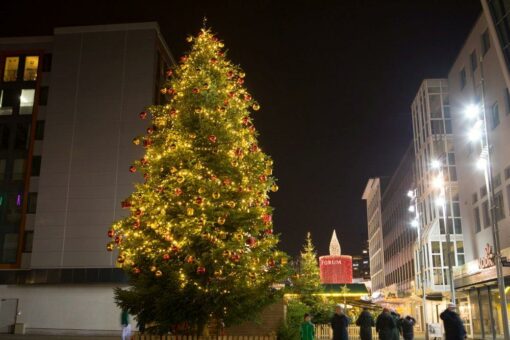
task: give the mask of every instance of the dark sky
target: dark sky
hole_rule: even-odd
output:
[[[242,66],[247,74],[247,87],[263,107],[255,116],[263,149],[275,159],[275,175],[279,181],[280,191],[272,195],[272,204],[275,208],[275,230],[281,234],[281,247],[293,255],[298,254],[306,233],[310,231],[320,254],[326,253],[333,227],[337,230],[344,254],[358,254],[366,235],[365,203],[360,199],[367,180],[370,176],[391,175],[411,138],[410,104],[423,78],[445,77],[464,40],[481,11],[479,0],[333,1],[308,0],[276,1],[265,0],[211,1],[170,0],[164,1],[46,1],[5,1],[0,8],[0,36],[50,35],[53,27],[145,21],[158,21],[173,55],[179,57],[187,48],[185,37],[198,31],[204,16],[229,50],[229,57]]]

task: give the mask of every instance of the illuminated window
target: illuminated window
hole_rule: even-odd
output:
[[[19,114],[22,115],[28,115],[32,114],[34,102],[35,94],[35,89],[22,89],[20,99],[20,109]]]
[[[37,56],[27,56],[25,59],[25,64],[23,80],[26,81],[35,81],[37,78],[37,74],[39,61],[39,57]]]
[[[0,115],[11,115],[13,112],[13,107],[16,101],[17,93],[20,93],[13,89],[3,89],[5,90],[0,90]]]
[[[4,70],[3,81],[6,82],[12,82],[17,80],[17,74],[19,63],[19,57],[7,57],[5,60],[5,65]]]

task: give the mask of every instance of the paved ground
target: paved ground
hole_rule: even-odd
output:
[[[5,334],[0,335],[0,339],[11,340],[42,340],[46,339],[51,340],[92,340],[90,339],[99,340],[116,340],[120,339],[120,333],[118,337],[109,337],[87,336],[61,336],[39,335],[10,335]]]

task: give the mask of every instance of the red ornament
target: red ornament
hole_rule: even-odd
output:
[[[223,51],[219,51],[217,54],[219,55],[217,56],[223,57],[224,56],[224,52]]]
[[[251,247],[254,247],[256,245],[257,241],[255,237],[250,237],[246,240],[246,244]]]
[[[268,260],[268,266],[270,267],[274,267],[275,265],[275,263],[274,258],[273,260],[272,258]]]
[[[212,143],[216,143],[217,141],[217,137],[214,135],[210,135],[208,138],[208,140]]]
[[[121,202],[121,207],[123,208],[127,208],[131,207],[131,205],[130,201],[126,200],[125,200]]]
[[[174,253],[179,251],[180,249],[178,246],[174,245],[173,247],[172,245],[172,252],[174,252]]]
[[[192,263],[194,262],[194,258],[193,256],[189,256],[186,258],[186,262],[188,263]]]
[[[145,120],[147,117],[148,113],[145,111],[141,112],[139,114],[140,119]]]
[[[263,205],[265,206],[269,206],[269,202],[270,203],[268,199],[266,199],[263,201]]]
[[[228,98],[227,100],[226,98],[223,103],[225,107],[226,106],[227,106],[229,102]]]
[[[228,93],[228,95],[231,99],[232,98],[235,96],[235,92],[232,91]]]
[[[192,91],[192,93],[197,94],[201,91],[197,88],[193,88]]]
[[[238,78],[237,81],[237,83],[241,85],[242,84],[244,83],[244,79],[242,78]]]
[[[183,192],[182,189],[178,188],[174,189],[174,192],[176,196],[180,196]]]
[[[137,216],[141,216],[142,215],[142,211],[139,209],[138,208],[135,212],[136,217]]]
[[[206,270],[206,268],[201,266],[199,266],[196,271],[198,275],[199,274],[205,274]]]
[[[248,94],[245,94],[244,97],[245,101],[250,101],[252,98],[252,96]]]
[[[171,95],[175,95],[177,92],[175,89],[171,88],[169,89],[167,89],[167,94]]]
[[[184,63],[188,60],[188,57],[186,56],[182,56],[180,59],[181,62]]]
[[[152,127],[148,127],[150,128],[146,128],[148,129],[146,130],[148,134],[152,134],[154,132],[154,128]]]
[[[256,144],[252,144],[250,148],[250,151],[252,152],[256,152],[260,149],[259,148]]]
[[[234,72],[232,71],[228,71],[227,74],[227,78],[229,79],[233,78],[234,74]]]
[[[171,69],[167,69],[166,74],[167,77],[171,77],[173,74],[173,70]]]
[[[203,202],[203,198],[201,197],[197,197],[195,201],[197,203],[195,204],[201,205]]]
[[[115,238],[115,242],[116,244],[120,244],[122,240],[121,236],[119,235],[118,234]]]
[[[136,220],[133,224],[133,228],[135,229],[139,229],[139,228],[141,224],[139,220]]]
[[[145,174],[143,176],[145,180],[146,180],[151,176],[147,173],[143,173]]]
[[[242,156],[243,155],[243,151],[242,148],[237,148],[235,151],[235,155],[238,157]]]
[[[267,225],[271,223],[272,221],[272,215],[268,214],[264,214],[262,217],[263,222]]]
[[[237,253],[232,253],[232,256],[231,254],[230,259],[234,262],[238,262],[240,259],[240,255]]]
[[[268,178],[264,175],[263,175],[259,176],[260,183],[261,182],[265,182],[267,179]]]
[[[227,178],[223,180],[223,184],[226,186],[230,185],[231,184],[231,180]]]
[[[164,254],[163,255],[163,260],[167,261],[170,260],[170,254],[166,253]]]
[[[131,173],[135,173],[136,171],[136,167],[133,165],[131,165],[129,169],[129,170]]]
[[[143,146],[146,148],[152,145],[152,140],[150,139],[145,139],[143,142]]]
[[[140,163],[143,165],[144,165],[148,164],[148,160],[144,157],[140,159]]]
[[[173,109],[170,109],[169,113],[171,117],[175,117],[177,114],[177,110],[175,108],[171,108]]]
[[[108,234],[107,232],[108,237],[112,238],[113,237],[115,233],[113,229],[108,230]]]
[[[210,61],[212,64],[216,64],[217,63],[217,59],[215,58],[211,58]]]
[[[263,232],[267,235],[272,235],[273,233],[273,229],[267,229]]]
[[[242,124],[246,126],[250,124],[249,123],[250,121],[248,116],[246,116],[242,118]]]
[[[136,267],[134,268],[133,269],[133,273],[136,274],[140,274],[141,271],[140,268]]]

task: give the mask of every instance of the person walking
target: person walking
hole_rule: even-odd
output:
[[[445,333],[445,340],[462,340],[466,338],[466,331],[463,322],[460,317],[456,312],[456,304],[451,303],[447,305],[447,309],[440,314],[440,317],[443,321]]]
[[[122,336],[121,334],[122,340],[130,340],[131,338],[131,326],[129,320],[129,315],[127,310],[123,309],[121,313],[121,318]]]
[[[315,336],[315,328],[312,322],[311,321],[311,317],[308,313],[304,313],[304,320],[300,328],[300,339],[303,340],[314,340]]]
[[[400,316],[393,308],[390,312],[390,314],[393,319],[395,324],[395,328],[392,329],[392,340],[400,340],[401,324],[400,320]]]
[[[401,329],[404,340],[414,340],[414,325],[416,324],[416,320],[412,317],[408,315],[405,318],[401,319]]]
[[[338,303],[335,308],[335,313],[331,320],[331,325],[333,332],[333,340],[348,340],[348,326],[351,321],[344,313],[343,307]]]
[[[392,317],[388,308],[384,308],[382,312],[378,316],[376,320],[376,330],[379,336],[379,340],[393,340],[393,333],[394,329],[397,329],[397,325],[393,317]]]
[[[374,319],[373,318],[366,307],[364,307],[363,310],[356,321],[356,325],[359,326],[360,330],[360,339],[363,340],[372,340],[372,329],[375,325]]]

